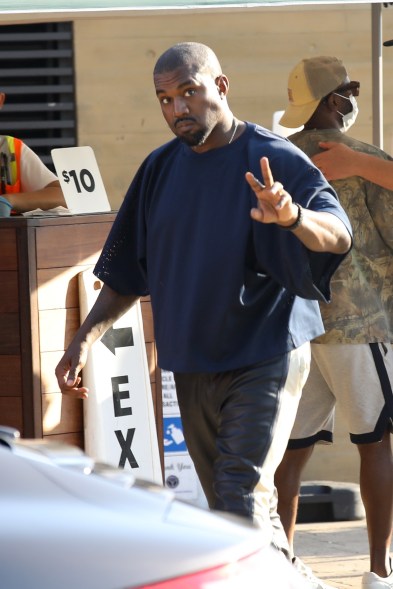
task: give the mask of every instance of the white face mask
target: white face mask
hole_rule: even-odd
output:
[[[352,94],[349,98],[340,94],[333,93],[340,96],[345,99],[350,101],[352,105],[352,109],[348,114],[344,114],[337,110],[338,114],[342,115],[342,126],[341,131],[344,133],[349,130],[356,120],[359,111],[356,99]]]

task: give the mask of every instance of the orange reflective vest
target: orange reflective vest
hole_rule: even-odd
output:
[[[9,136],[4,136],[3,141],[0,145],[0,181],[1,183],[0,194],[4,194],[17,193],[21,192],[21,179],[20,175],[21,171],[21,153],[23,142],[16,138]]]

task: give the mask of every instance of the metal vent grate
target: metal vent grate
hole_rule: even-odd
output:
[[[73,30],[71,22],[0,26],[0,91],[7,95],[5,104],[0,113],[0,134],[14,136],[20,138],[39,155],[42,160],[50,169],[54,170],[50,153],[52,148],[73,146],[77,145],[74,73]]]

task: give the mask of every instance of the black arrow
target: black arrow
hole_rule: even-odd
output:
[[[112,327],[102,336],[101,341],[114,355],[116,355],[115,348],[133,346],[134,344],[132,327],[120,328],[116,329]]]

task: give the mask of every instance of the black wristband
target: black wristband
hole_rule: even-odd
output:
[[[302,224],[303,220],[303,209],[300,204],[296,203],[294,203],[298,208],[298,213],[296,221],[292,224],[288,226],[277,225],[283,230],[290,231],[292,231],[296,229]]]

